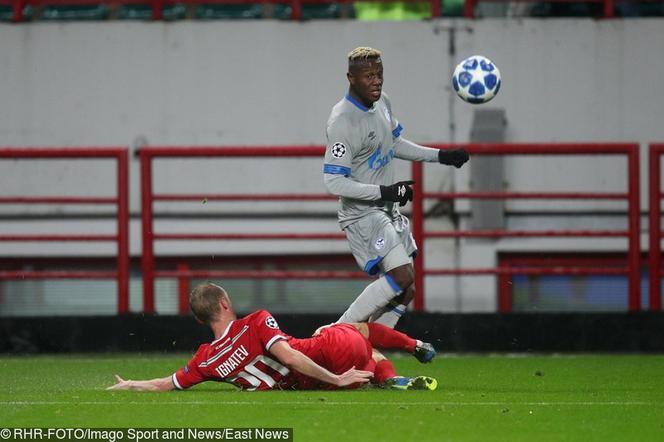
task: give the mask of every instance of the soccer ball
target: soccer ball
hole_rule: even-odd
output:
[[[479,55],[474,55],[460,62],[456,67],[452,79],[453,86],[457,94],[465,101],[474,104],[479,104],[489,102],[498,92],[501,85],[501,78],[499,70],[495,64],[486,57]]]

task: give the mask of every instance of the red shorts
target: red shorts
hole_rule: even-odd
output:
[[[292,347],[300,351],[317,363],[335,374],[341,374],[353,367],[359,370],[374,371],[375,363],[372,358],[372,347],[370,342],[353,326],[346,324],[337,324],[323,329],[319,335],[308,339],[292,339],[288,341]],[[302,389],[319,388],[328,388],[317,381],[301,376],[314,382],[315,386],[309,385],[309,382],[299,382],[298,388]],[[345,388],[356,388],[360,385],[354,385]]]

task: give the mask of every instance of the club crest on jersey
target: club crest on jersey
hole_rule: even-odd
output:
[[[274,329],[278,329],[279,327],[277,321],[271,316],[270,316],[266,318],[265,323],[269,328]]]
[[[385,246],[385,239],[381,237],[376,240],[374,245],[377,250],[380,250],[384,248]]]
[[[331,149],[332,155],[336,158],[343,158],[346,152],[346,148],[344,144],[339,142],[335,143],[334,143]]]

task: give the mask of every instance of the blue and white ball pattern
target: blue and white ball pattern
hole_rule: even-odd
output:
[[[456,66],[452,79],[453,86],[457,94],[465,101],[474,104],[479,104],[489,102],[498,92],[501,85],[501,79],[500,72],[496,65],[489,59],[481,55],[474,55],[464,60]]]

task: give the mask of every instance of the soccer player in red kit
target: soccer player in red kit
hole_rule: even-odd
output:
[[[312,338],[300,339],[291,337],[281,331],[275,319],[263,309],[240,319],[235,315],[230,298],[223,288],[211,283],[205,283],[195,287],[190,296],[190,306],[197,320],[210,326],[216,338],[212,343],[201,345],[187,365],[171,376],[143,381],[125,380],[116,375],[117,383],[108,389],[164,391],[187,388],[208,380],[228,382],[244,390],[356,388],[370,381],[381,386],[402,390],[421,389],[435,390],[437,383],[435,379],[423,376],[412,378],[397,376],[392,363],[374,348],[394,348],[411,352],[422,362],[429,362],[436,354],[431,346],[380,324],[335,324],[323,327]]]

